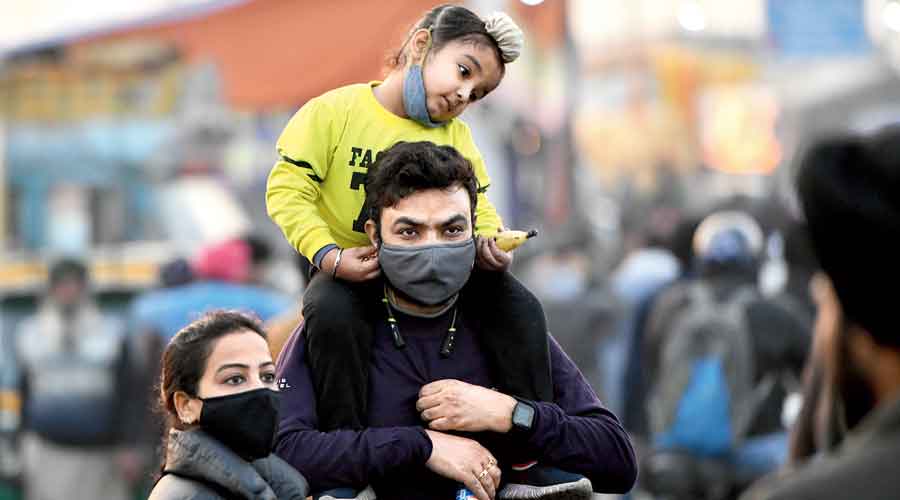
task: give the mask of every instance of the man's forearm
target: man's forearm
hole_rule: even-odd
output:
[[[595,491],[609,493],[624,493],[631,489],[636,477],[636,459],[627,434],[613,415],[604,408],[590,415],[580,416],[569,415],[554,403],[534,402],[535,410],[534,427],[530,435],[524,437],[528,447],[543,462],[568,471],[582,474],[592,480]]]
[[[384,428],[370,428],[362,431],[340,430],[326,433],[310,429],[300,429],[280,433],[275,452],[300,471],[310,483],[311,491],[321,491],[329,488],[350,486],[361,488],[394,469],[425,464],[431,453],[431,442],[421,427],[388,427]]]

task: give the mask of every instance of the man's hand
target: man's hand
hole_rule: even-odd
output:
[[[490,389],[452,379],[444,379],[422,386],[416,406],[423,420],[427,422],[429,428],[442,431],[458,431],[471,432],[492,431],[502,433],[508,432],[512,426],[512,413],[517,401],[512,397]]]
[[[501,472],[493,455],[479,443],[473,440],[430,430],[425,430],[432,443],[432,453],[425,465],[432,471],[442,476],[456,481],[462,484],[467,488],[480,500],[492,500],[500,483]]]
[[[374,246],[369,246],[365,247],[359,247],[347,248],[343,250],[340,263],[338,265],[336,277],[347,281],[356,282],[367,281],[376,277],[380,274],[380,269],[378,264],[377,251]],[[322,272],[333,273],[336,261],[338,249],[335,248],[329,251],[322,260]]]
[[[498,247],[495,240],[489,237],[478,236],[476,240],[477,253],[476,262],[479,268],[489,271],[503,272],[509,268],[513,260],[513,253],[504,251]]]

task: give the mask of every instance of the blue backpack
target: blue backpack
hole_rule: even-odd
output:
[[[658,375],[651,388],[648,411],[654,444],[657,449],[683,451],[699,456],[714,457],[727,455],[744,440],[760,398],[754,384],[754,361],[753,346],[745,316],[747,304],[757,296],[755,289],[749,286],[735,290],[719,301],[707,284],[695,283],[686,287],[686,305],[674,315],[661,342]]]

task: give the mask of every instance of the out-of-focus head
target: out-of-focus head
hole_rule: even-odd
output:
[[[892,127],[870,137],[846,136],[822,140],[812,145],[802,158],[798,178],[798,190],[813,247],[822,269],[830,280],[846,320],[865,329],[879,344],[900,348],[900,332],[897,328],[896,307],[892,289],[900,283],[900,164],[900,127]]]
[[[237,283],[246,283],[251,279],[252,257],[252,250],[249,244],[241,239],[232,239],[207,246],[201,249],[194,262],[193,268],[196,278],[207,280],[216,280]]]
[[[693,250],[701,269],[726,269],[730,268],[750,270],[754,268],[763,248],[763,234],[757,222],[747,213],[739,211],[723,211],[714,213],[705,218],[698,226],[693,238]]]
[[[683,272],[691,270],[694,262],[693,237],[702,219],[698,216],[686,216],[678,223],[672,233],[668,242],[668,246],[681,265]]]
[[[805,222],[795,221],[790,224],[785,231],[784,242],[784,258],[787,264],[791,268],[798,269],[810,272],[818,269],[819,265],[815,254],[811,245],[808,229]]]
[[[89,280],[87,267],[78,259],[65,258],[58,261],[52,265],[49,271],[49,293],[54,302],[64,309],[70,309],[76,306],[83,298],[87,290]]]
[[[187,284],[193,280],[193,273],[189,260],[182,258],[176,258],[162,265],[159,270],[159,281],[161,286],[165,288],[169,288]]]

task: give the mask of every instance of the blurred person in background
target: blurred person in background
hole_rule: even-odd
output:
[[[621,381],[621,392],[626,396],[623,402],[622,419],[625,426],[632,434],[641,437],[647,437],[648,428],[645,403],[647,390],[643,368],[644,337],[651,312],[656,300],[668,289],[693,278],[694,265],[693,236],[702,219],[698,216],[688,215],[678,222],[671,234],[666,246],[677,261],[678,274],[673,279],[654,288],[635,305],[632,313],[633,317],[628,320],[627,326],[631,331],[626,334],[628,341],[624,370]]]
[[[819,265],[811,245],[807,225],[802,221],[793,221],[786,229],[784,239],[784,258],[787,270],[787,279],[776,300],[783,300],[783,304],[790,308],[796,308],[796,314],[812,326],[816,312],[815,302],[811,292],[812,277],[819,271]]]
[[[513,393],[530,399],[549,400],[553,397],[544,314],[539,300],[508,271],[513,255],[500,249],[492,238],[501,228],[502,220],[485,193],[492,182],[468,126],[459,117],[466,108],[498,88],[508,65],[517,59],[525,42],[522,31],[507,14],[495,13],[484,19],[461,5],[441,5],[429,11],[416,23],[389,64],[389,72],[384,81],[344,86],[310,100],[293,116],[276,143],[279,157],[268,178],[266,197],[267,211],[291,244],[318,269],[304,294],[302,307],[312,375],[318,397],[319,422],[323,429],[361,429],[366,421],[368,369],[366,365],[373,343],[374,330],[361,314],[360,289],[380,274],[378,254],[365,233],[366,212],[364,186],[368,171],[382,152],[400,141],[424,141],[451,146],[473,165],[478,184],[476,261],[483,288],[492,290],[492,313],[484,315],[484,323],[500,317],[505,323],[490,340],[515,349],[515,362],[503,362],[503,385]],[[506,331],[516,339],[502,337]],[[535,338],[519,338],[534,333]]]
[[[644,355],[649,393],[646,402],[649,419],[651,446],[644,471],[645,484],[649,489],[683,498],[724,498],[785,462],[788,438],[781,422],[783,400],[799,379],[809,344],[809,328],[782,306],[763,297],[757,288],[757,271],[762,248],[762,232],[754,219],[742,211],[714,212],[699,225],[693,239],[698,273],[695,280],[667,290],[655,304],[649,322]]]
[[[896,473],[900,449],[900,336],[897,332],[896,299],[889,286],[900,283],[900,163],[900,129],[892,126],[871,137],[848,136],[826,139],[815,144],[803,155],[798,180],[798,190],[814,250],[825,276],[816,285],[817,317],[815,326],[816,342],[825,344],[822,391],[841,428],[849,431],[834,453],[828,453],[787,475],[762,484],[746,496],[752,499],[894,499],[900,495],[900,476]]]
[[[621,314],[621,320],[614,334],[603,343],[599,362],[603,368],[604,376],[603,384],[605,400],[612,410],[620,414],[625,406],[625,393],[622,392],[627,360],[626,354],[634,332],[634,324],[637,320],[637,312],[641,303],[679,275],[679,262],[666,244],[677,223],[679,215],[675,209],[666,207],[659,207],[651,210],[639,232],[638,240],[634,247],[628,250],[624,258],[612,273],[611,280],[613,289],[617,297],[622,301],[624,308]]]
[[[17,365],[22,373],[24,411],[22,445],[25,498],[30,500],[73,499],[124,499],[129,497],[130,482],[136,480],[140,470],[132,446],[134,413],[140,410],[131,406],[133,390],[130,383],[128,346],[122,325],[99,310],[92,299],[87,268],[79,260],[62,259],[50,268],[48,293],[35,315],[24,320],[16,336]]]
[[[308,492],[307,482],[295,469],[271,453],[278,422],[280,400],[275,377],[275,366],[270,356],[265,333],[258,322],[238,312],[214,311],[188,325],[173,337],[163,354],[159,386],[160,407],[167,421],[163,437],[164,460],[160,478],[150,494],[150,500],[225,499],[305,499]]]
[[[289,296],[266,287],[260,286],[254,282],[254,266],[252,246],[242,239],[233,239],[206,245],[192,261],[177,259],[163,267],[160,278],[161,287],[145,294],[135,300],[131,309],[132,330],[140,334],[149,332],[160,337],[159,345],[164,345],[183,327],[210,309],[238,309],[252,312],[265,321],[291,308],[292,301]]]

